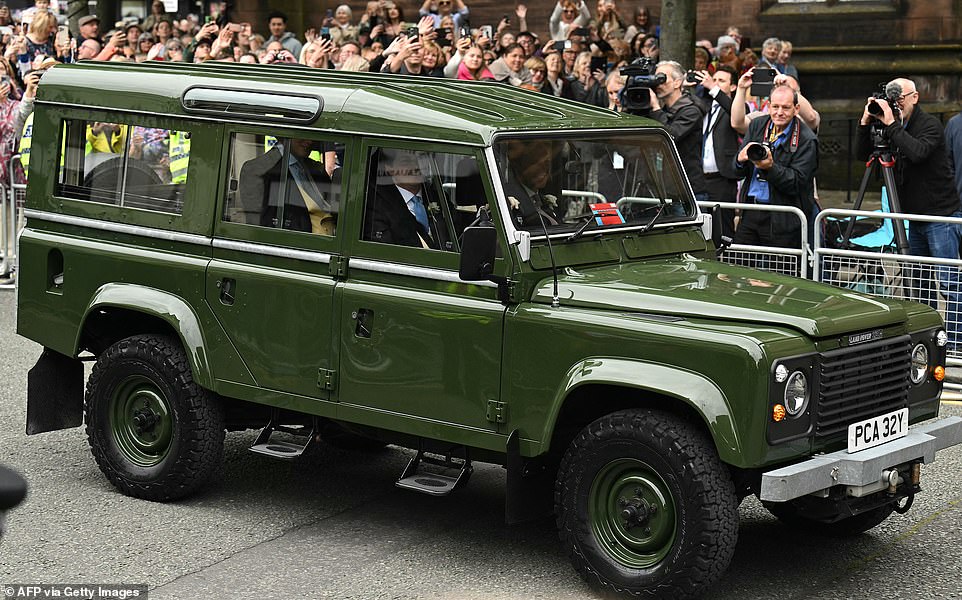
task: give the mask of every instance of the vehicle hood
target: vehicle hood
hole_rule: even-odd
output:
[[[672,316],[762,323],[786,326],[814,337],[826,337],[904,322],[907,316],[901,302],[876,297],[803,279],[750,269],[687,255],[607,266],[559,270],[559,293],[561,305]],[[550,276],[537,285],[533,298],[535,302],[551,303],[553,282]]]

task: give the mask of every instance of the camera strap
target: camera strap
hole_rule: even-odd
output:
[[[800,134],[800,122],[797,115],[790,126],[792,128],[791,135],[789,142],[789,152],[794,153],[796,152],[798,147]],[[774,124],[770,117],[766,127],[764,139],[771,143],[773,148],[780,144],[776,144],[778,137],[775,133]]]

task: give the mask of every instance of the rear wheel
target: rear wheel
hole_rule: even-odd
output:
[[[590,583],[602,589],[624,594],[679,598],[697,596],[718,579],[730,563],[737,538],[737,499],[732,481],[710,441],[697,428],[670,414],[647,410],[627,410],[608,415],[587,426],[570,445],[559,470],[555,499],[560,536],[577,571]]]
[[[223,415],[216,395],[194,383],[186,355],[177,339],[159,335],[138,335],[117,342],[99,356],[87,385],[85,416],[88,441],[98,466],[112,484],[125,494],[150,500],[165,501],[189,495],[211,478],[221,461],[225,434]]]

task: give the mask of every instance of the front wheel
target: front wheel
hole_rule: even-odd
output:
[[[149,500],[166,501],[190,495],[210,479],[221,462],[225,434],[223,414],[217,397],[194,382],[186,355],[178,340],[162,335],[138,335],[117,342],[99,356],[87,385],[85,416],[88,441],[98,466],[112,484],[125,494]]]
[[[691,424],[671,414],[650,410],[627,410],[609,414],[588,425],[572,442],[561,464],[556,485],[555,503],[560,536],[578,573],[591,584],[604,590],[625,594],[680,598],[697,596],[718,579],[730,563],[737,539],[738,501],[731,478],[709,439]]]

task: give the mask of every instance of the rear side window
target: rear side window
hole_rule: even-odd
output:
[[[330,141],[311,138],[278,137],[252,133],[234,133],[231,137],[229,176],[223,221],[330,236],[335,235],[341,199],[340,170],[337,156],[340,146]]]
[[[125,207],[178,214],[182,214],[188,171],[190,148],[190,132],[149,127],[135,124],[94,121],[70,120],[64,124],[57,188],[57,194],[66,198]]]

